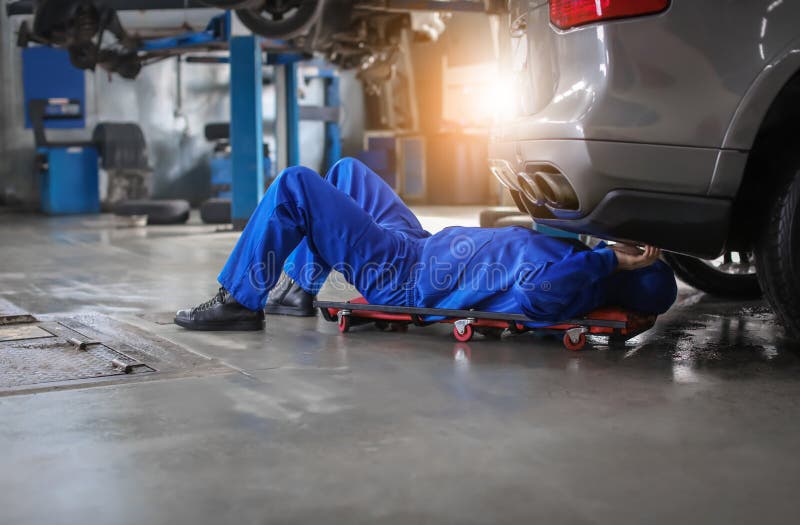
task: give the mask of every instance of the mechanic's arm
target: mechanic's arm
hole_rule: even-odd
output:
[[[548,322],[556,322],[585,315],[586,296],[596,282],[617,270],[632,270],[648,266],[658,260],[661,253],[659,249],[648,246],[642,251],[635,247],[622,244],[618,244],[611,248],[605,247],[589,251],[577,252],[561,261],[522,269],[517,276],[514,287],[514,294],[524,314],[536,320]]]

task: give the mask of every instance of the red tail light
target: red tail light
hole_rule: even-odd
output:
[[[550,16],[552,24],[561,29],[566,29],[585,24],[611,19],[636,16],[655,13],[665,10],[669,5],[669,0],[550,0]]]

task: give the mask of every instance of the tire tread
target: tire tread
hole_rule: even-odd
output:
[[[800,286],[798,286],[797,265],[793,251],[799,249],[791,245],[794,224],[800,210],[800,172],[796,172],[780,186],[756,244],[756,259],[759,280],[767,298],[791,338],[800,339]]]

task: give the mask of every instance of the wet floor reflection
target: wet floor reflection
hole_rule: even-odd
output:
[[[512,367],[558,369],[572,373],[586,373],[611,366],[631,367],[655,372],[657,376],[678,383],[695,383],[705,380],[746,378],[765,371],[784,373],[791,377],[800,377],[800,346],[786,339],[782,329],[764,302],[732,303],[694,294],[661,318],[653,329],[621,345],[610,346],[602,337],[590,337],[590,345],[582,352],[565,351],[557,338],[525,334],[516,336],[507,334],[499,341],[492,341],[479,337],[469,343],[443,343],[444,334],[429,334],[430,339],[413,343],[415,352],[433,353],[452,360],[454,370],[478,372],[483,368],[501,365]],[[412,330],[411,337],[423,337]]]

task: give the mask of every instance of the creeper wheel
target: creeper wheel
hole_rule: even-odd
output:
[[[344,315],[340,313],[338,317],[338,328],[341,333],[345,333],[349,331],[351,326],[351,321],[349,315]]]
[[[470,324],[466,324],[463,329],[463,333],[459,332],[457,327],[454,324],[453,330],[453,334],[456,340],[460,342],[467,342],[471,340],[473,336],[473,329]]]
[[[586,335],[582,332],[578,337],[577,342],[573,342],[568,333],[564,333],[563,339],[563,343],[565,347],[569,350],[573,351],[577,351],[581,350],[585,347],[586,343]]]

